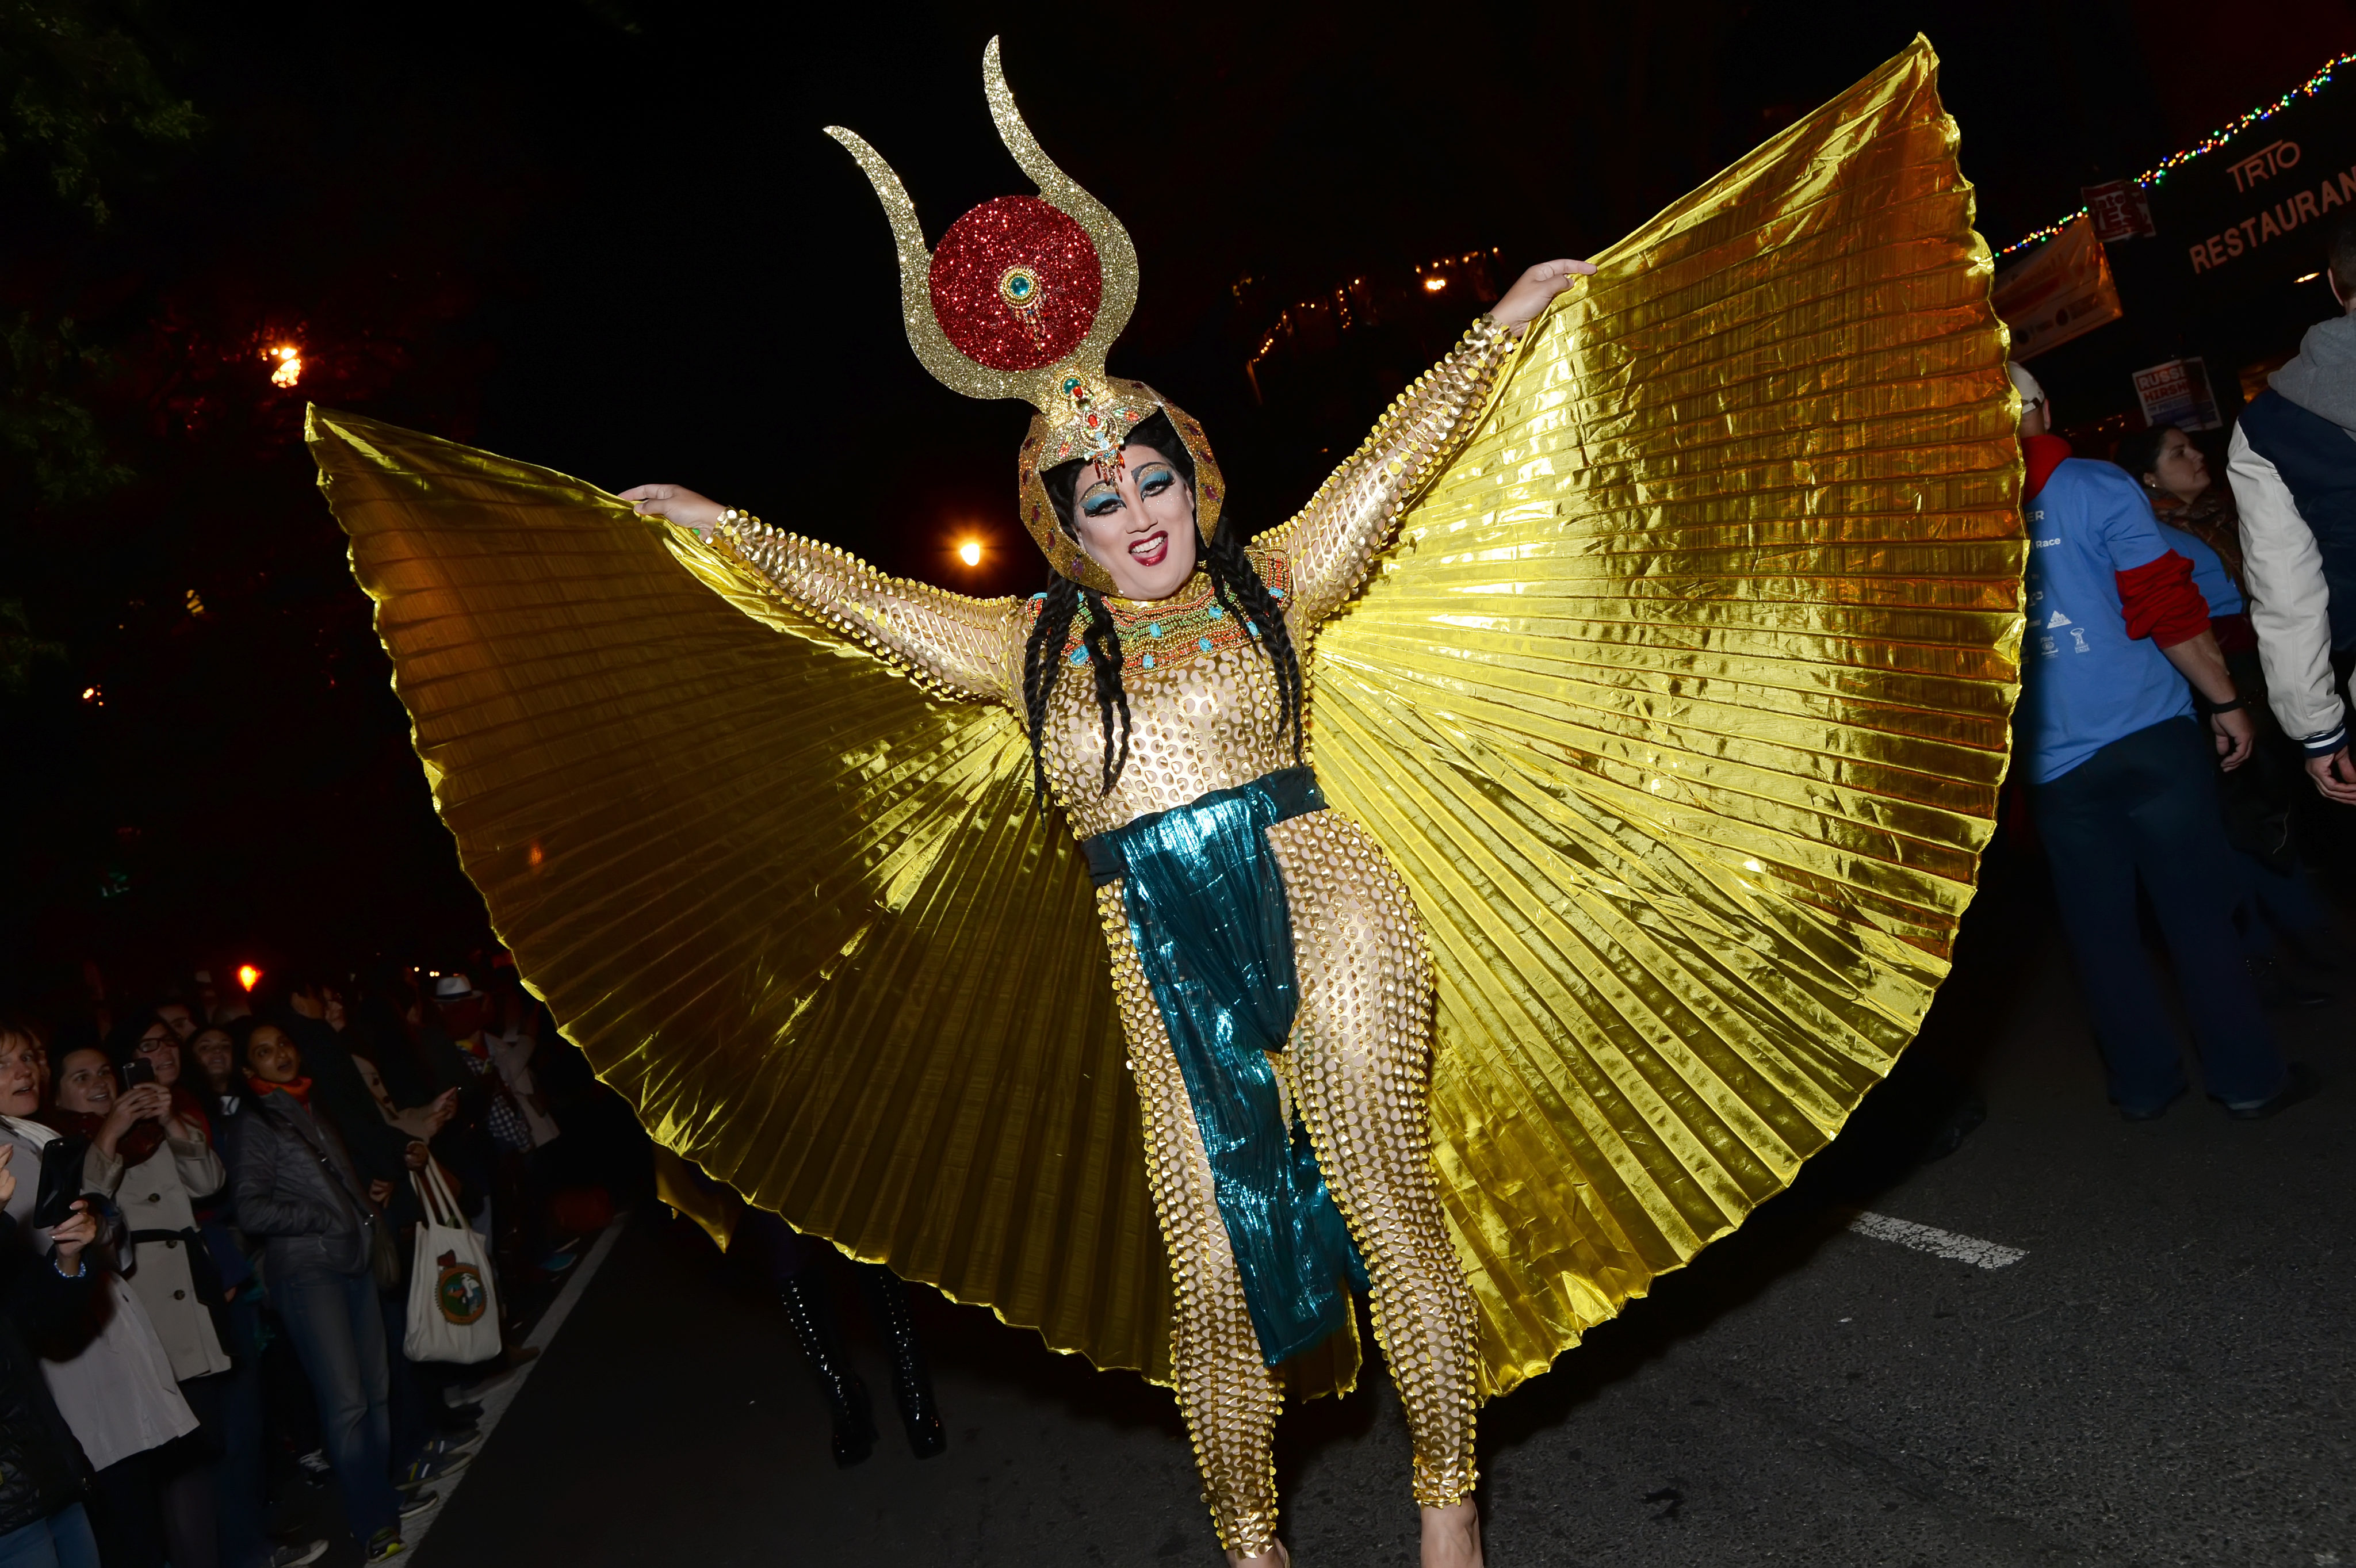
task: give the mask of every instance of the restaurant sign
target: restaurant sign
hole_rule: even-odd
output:
[[[2169,173],[2149,193],[2162,246],[2174,250],[2205,290],[2282,283],[2319,266],[2324,234],[2337,219],[2356,207],[2356,89],[2336,81],[2247,128],[2210,155]]]

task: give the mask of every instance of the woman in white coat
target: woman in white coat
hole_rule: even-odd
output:
[[[161,1563],[164,1552],[150,1457],[154,1451],[198,1428],[198,1423],[177,1386],[171,1363],[139,1298],[120,1275],[110,1271],[90,1323],[74,1344],[43,1347],[42,1371],[56,1404],[96,1474],[93,1523],[107,1568]],[[61,1134],[33,1118],[42,1112],[42,1064],[30,1050],[0,1051],[0,1138],[16,1147],[10,1162],[19,1179],[5,1208],[10,1219],[28,1230],[36,1247],[47,1247],[50,1234],[29,1224],[39,1197],[41,1150]],[[99,1261],[104,1249],[93,1245],[86,1255]]]
[[[227,1186],[226,1165],[211,1145],[206,1116],[196,1098],[182,1084],[183,1047],[166,1022],[151,1015],[118,1033],[113,1057],[118,1073],[131,1062],[149,1063],[154,1081],[115,1096],[113,1084],[102,1076],[92,1081],[97,1092],[87,1103],[72,1107],[105,1115],[84,1166],[87,1187],[116,1199],[132,1243],[125,1273],[147,1310],[182,1384],[230,1371],[231,1362],[219,1338],[213,1307],[199,1286],[213,1275],[197,1228],[196,1201],[219,1193]],[[58,1100],[65,1106],[67,1089],[61,1082]]]

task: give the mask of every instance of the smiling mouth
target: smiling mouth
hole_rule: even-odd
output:
[[[1164,532],[1158,532],[1131,544],[1128,552],[1135,561],[1143,565],[1151,566],[1160,564],[1168,553],[1168,535]]]

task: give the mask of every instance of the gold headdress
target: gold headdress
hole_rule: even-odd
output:
[[[1021,449],[1020,505],[1024,523],[1057,571],[1101,592],[1113,588],[1109,578],[1065,531],[1039,478],[1041,471],[1078,457],[1116,468],[1128,431],[1157,412],[1168,414],[1194,463],[1198,531],[1206,543],[1215,532],[1225,484],[1199,424],[1143,383],[1108,377],[1104,360],[1135,307],[1139,267],[1130,237],[1112,213],[1050,161],[1021,118],[1002,73],[995,37],[984,56],[984,91],[1001,137],[1019,166],[1038,186],[1037,197],[1000,197],[964,214],[927,252],[911,199],[891,167],[861,136],[837,125],[825,130],[850,151],[870,178],[891,223],[901,263],[904,321],[911,346],[925,369],[951,389],[977,398],[1022,397],[1040,410]]]

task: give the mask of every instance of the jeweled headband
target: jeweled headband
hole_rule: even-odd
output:
[[[1113,587],[1108,575],[1066,532],[1039,478],[1042,471],[1076,458],[1116,468],[1128,431],[1157,412],[1167,413],[1194,461],[1198,530],[1205,543],[1214,536],[1224,490],[1223,479],[1198,423],[1142,383],[1108,377],[1104,360],[1134,308],[1139,274],[1134,246],[1119,220],[1047,158],[1015,108],[993,37],[984,52],[984,91],[1001,139],[1039,195],[1000,197],[964,214],[928,253],[910,199],[891,166],[859,135],[837,125],[825,128],[865,170],[891,223],[901,263],[904,324],[917,360],[944,385],[976,398],[1023,397],[1040,410],[1021,449],[1019,481],[1023,521],[1057,572],[1104,592]]]

